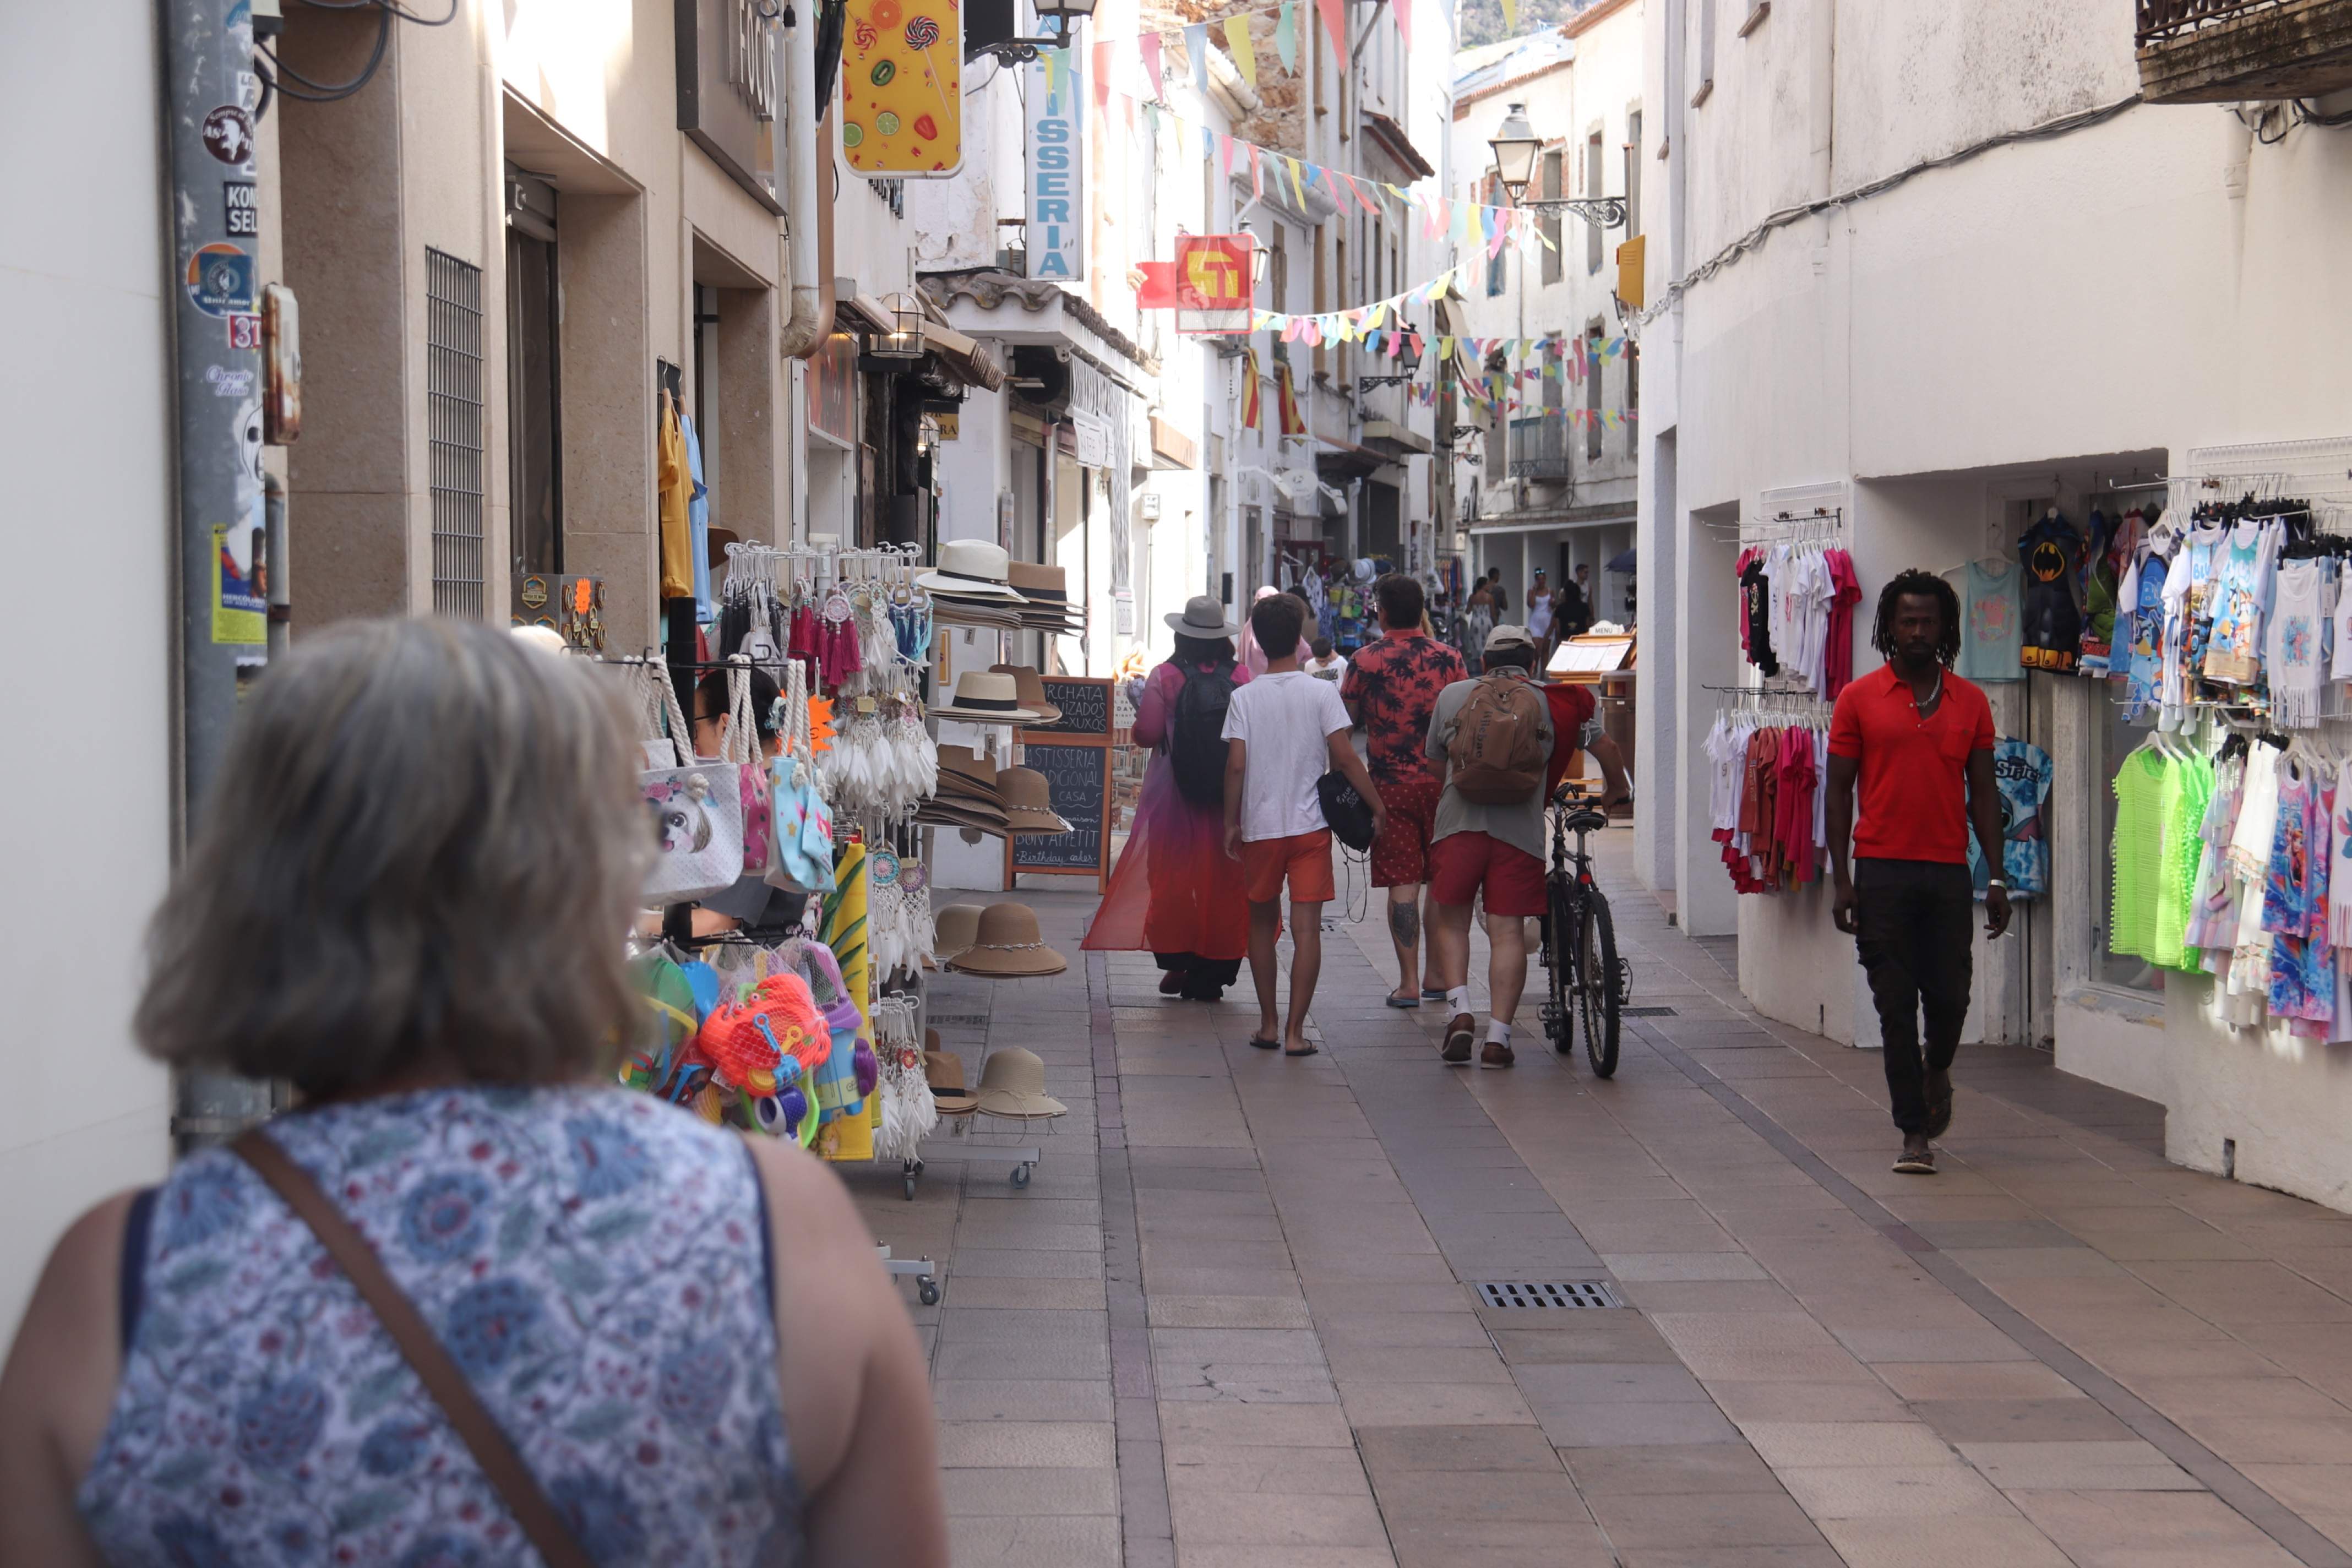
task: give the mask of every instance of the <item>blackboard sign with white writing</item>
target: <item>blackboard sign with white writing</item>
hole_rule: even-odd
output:
[[[1108,679],[1046,678],[1042,682],[1046,700],[1061,710],[1062,718],[1053,724],[1030,727],[1049,732],[1108,736],[1111,729],[1111,684]]]
[[[1105,831],[1109,782],[1109,750],[1100,745],[1026,743],[1024,748],[1024,764],[1045,775],[1053,810],[1072,825],[1072,833],[1053,835],[1016,835],[1010,840],[1013,869],[1102,875],[1108,870],[1108,844]]]

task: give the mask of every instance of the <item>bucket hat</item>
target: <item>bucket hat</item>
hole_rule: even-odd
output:
[[[1025,724],[1036,721],[1040,715],[1021,704],[1014,678],[992,672],[968,671],[959,677],[953,697],[948,704],[930,709],[933,717],[954,719],[970,722]]]
[[[940,544],[934,570],[916,578],[919,586],[953,594],[1003,600],[1013,605],[1025,602],[1024,596],[1009,584],[1009,553],[1003,548],[982,540],[956,540]]]
[[[933,1031],[929,1041],[934,1048],[926,1050],[923,1057],[926,1078],[937,1108],[941,1115],[961,1115],[971,1113],[976,1107],[976,1095],[966,1087],[962,1061],[957,1055],[937,1050],[937,1036]]]
[[[986,1115],[1019,1118],[1050,1118],[1066,1114],[1066,1106],[1045,1094],[1045,1069],[1041,1058],[1025,1048],[1009,1047],[992,1052],[984,1062],[981,1083],[976,1098],[978,1110]]]
[[[934,955],[942,960],[951,959],[971,946],[976,938],[982,906],[970,903],[957,903],[941,907],[935,915]]]
[[[1068,834],[1072,826],[1052,809],[1048,781],[1039,770],[1016,766],[1000,772],[997,782],[1007,826],[1012,833]]]
[[[972,944],[951,961],[951,967],[962,972],[987,976],[1015,978],[1060,973],[1067,967],[1065,956],[1043,943],[1035,914],[1026,904],[1007,900],[989,905],[980,915]]]
[[[1180,634],[1205,637],[1237,636],[1242,628],[1227,619],[1222,601],[1211,595],[1202,595],[1190,597],[1182,613],[1171,612],[1163,616],[1164,622]]]
[[[1063,716],[1059,707],[1046,700],[1040,673],[1034,667],[997,664],[991,667],[992,673],[1009,674],[1014,679],[1019,700],[1023,706],[1039,713],[1041,724],[1057,723]]]

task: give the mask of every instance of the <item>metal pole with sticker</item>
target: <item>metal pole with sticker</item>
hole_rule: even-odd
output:
[[[178,668],[182,837],[190,829],[219,771],[243,681],[257,673],[268,657],[268,535],[262,464],[264,435],[255,119],[260,103],[248,0],[163,0],[163,102],[167,115],[171,245],[167,286],[174,339],[180,636]],[[181,1074],[174,1131],[182,1143],[218,1141],[269,1111],[268,1086],[216,1074]]]

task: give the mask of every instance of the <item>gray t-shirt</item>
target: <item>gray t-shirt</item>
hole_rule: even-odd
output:
[[[1466,801],[1448,780],[1433,817],[1433,843],[1456,833],[1476,831],[1521,850],[1540,862],[1546,856],[1545,795],[1539,784],[1523,804],[1490,805]],[[1446,758],[1458,714],[1480,681],[1474,679],[1448,684],[1436,699],[1424,747],[1425,754],[1443,763]],[[1549,707],[1539,695],[1540,731],[1548,756],[1554,742]],[[1515,669],[1500,678],[1524,679]]]

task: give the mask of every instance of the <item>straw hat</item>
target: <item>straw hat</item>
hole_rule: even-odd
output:
[[[942,1116],[970,1114],[976,1108],[976,1095],[966,1087],[962,1061],[958,1056],[933,1048],[926,1051],[923,1057],[926,1078],[938,1110]],[[937,1045],[937,1034],[931,1031],[928,1041],[934,1048]]]
[[[915,579],[918,584],[925,588],[1019,604],[1025,596],[1008,584],[1009,552],[999,546],[981,540],[960,540],[944,542],[938,551],[936,569]]]
[[[931,716],[983,723],[1028,723],[1038,720],[1039,714],[1020,703],[1018,688],[1013,676],[991,672],[967,671],[959,678],[953,698],[948,704],[931,708]]]
[[[992,672],[1012,675],[1015,681],[1019,700],[1023,706],[1040,713],[1042,723],[1050,724],[1058,722],[1063,715],[1060,708],[1046,699],[1040,673],[1034,667],[997,664],[991,667]]]
[[[1182,613],[1171,612],[1163,616],[1163,620],[1179,634],[1205,638],[1237,636],[1242,627],[1227,620],[1222,601],[1211,595],[1202,595],[1190,597]]]
[[[1060,973],[1067,967],[1065,956],[1043,943],[1035,914],[1026,904],[1007,900],[989,905],[980,916],[972,944],[951,961],[950,967],[965,973],[995,977],[1028,977]]]
[[[982,908],[977,904],[957,903],[940,908],[935,914],[934,956],[943,960],[950,959],[971,947],[975,940]]]
[[[1042,610],[1058,609],[1067,605],[1066,569],[1058,565],[1014,561],[1008,563],[1008,579],[1010,585],[1019,592],[1026,601]]]
[[[996,778],[1006,823],[1012,833],[1068,834],[1072,826],[1052,809],[1049,784],[1043,773],[1027,766],[1004,769]]]
[[[942,744],[937,748],[941,789],[956,788],[960,793],[976,793],[980,798],[994,800],[997,794],[997,774],[992,765],[970,747]]]
[[[1044,1094],[1045,1070],[1041,1058],[1025,1048],[1011,1047],[993,1052],[985,1060],[976,1106],[983,1115],[1020,1118],[1052,1118],[1067,1113],[1065,1104]]]

